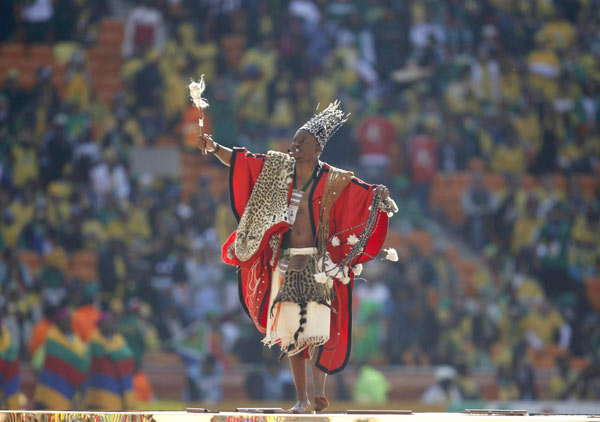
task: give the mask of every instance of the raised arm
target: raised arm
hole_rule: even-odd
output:
[[[198,147],[203,151],[210,152],[216,157],[225,165],[229,167],[231,162],[232,152],[230,148],[223,146],[214,141],[210,135],[206,134],[199,136]]]

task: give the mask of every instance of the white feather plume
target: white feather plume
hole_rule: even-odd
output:
[[[196,82],[192,81],[188,86],[190,94],[190,97],[192,101],[197,108],[202,109],[207,108],[209,105],[208,101],[204,98],[202,96],[205,90],[206,86],[203,77],[205,76],[201,74],[200,80]]]

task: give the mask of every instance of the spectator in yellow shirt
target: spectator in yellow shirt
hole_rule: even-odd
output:
[[[257,47],[248,49],[245,53],[240,64],[241,69],[247,69],[248,66],[255,65],[260,71],[262,83],[268,84],[273,81],[277,74],[277,68],[278,54],[275,48],[274,41],[271,36],[264,36]]]
[[[262,82],[262,76],[260,68],[254,64],[247,67],[244,71],[244,79],[240,84],[237,91],[235,101],[236,114],[242,128],[248,133],[253,134],[259,133],[264,127],[267,122],[268,114],[267,86]]]
[[[557,343],[561,348],[566,350],[569,345],[572,331],[570,327],[564,320],[560,313],[552,306],[550,302],[543,297],[539,297],[534,301],[535,305],[523,319],[520,324],[522,332],[530,346],[537,350],[543,350],[545,346]],[[554,340],[558,337],[558,341]]]
[[[507,104],[517,104],[522,99],[523,95],[521,87],[524,78],[520,75],[526,74],[523,70],[523,64],[517,61],[513,56],[504,55],[499,58],[500,72],[500,87],[502,100]]]
[[[564,399],[563,394],[567,389],[576,379],[576,375],[570,369],[568,355],[562,355],[557,357],[556,364],[557,371],[550,378],[548,386],[548,399],[560,400]]]
[[[80,109],[87,110],[90,105],[90,102],[92,90],[91,80],[87,70],[86,64],[84,60],[84,52],[80,51],[75,51],[72,55],[67,69],[67,73],[65,77],[65,95],[64,100],[69,103],[76,103]]]
[[[545,296],[545,292],[539,282],[533,277],[531,272],[530,255],[526,253],[521,253],[517,260],[517,265],[515,273],[512,277],[511,286],[517,301],[522,307],[524,309],[529,309],[536,301]]]
[[[27,128],[22,128],[17,135],[17,142],[11,149],[11,155],[13,171],[13,183],[15,187],[20,188],[24,187],[28,182],[37,181],[39,174],[39,166],[38,153],[31,130]]]
[[[6,209],[0,216],[0,248],[4,249],[8,247],[9,248],[14,248],[18,246],[17,244],[20,236],[21,230],[21,226],[18,224],[14,215],[10,210]]]
[[[571,233],[570,243],[568,253],[568,259],[569,273],[572,278],[578,282],[582,282],[588,277],[598,275],[598,269],[597,264],[598,256],[597,251],[594,246],[595,239],[593,230],[588,218],[585,214],[582,213],[576,216]]]
[[[445,86],[444,99],[446,105],[451,112],[456,113],[467,113],[472,111],[476,108],[475,93],[471,79],[471,73],[468,67],[464,67],[460,72],[460,76],[456,78]]]
[[[35,192],[33,186],[29,185],[18,194],[9,207],[15,218],[15,222],[19,228],[19,232],[27,226],[33,218],[35,209],[34,198]]]
[[[531,163],[533,159],[539,152],[542,142],[542,129],[540,120],[537,112],[530,101],[524,100],[520,105],[511,120],[514,127],[520,140],[526,155],[527,162]]]
[[[71,193],[71,188],[67,182],[61,182],[55,181],[48,186],[47,193],[47,212],[48,220],[52,226],[57,227],[65,223],[69,220],[71,209],[71,205],[68,200]]]
[[[505,401],[511,400],[515,400],[519,399],[519,391],[511,375],[511,372],[508,366],[501,366],[497,369],[496,376],[496,383],[498,387],[498,399]]]
[[[526,200],[524,213],[518,216],[514,224],[513,228],[511,245],[511,249],[514,254],[517,254],[525,248],[531,247],[537,238],[537,234],[543,222],[538,213],[538,201],[534,196],[529,195]]]
[[[549,47],[556,50],[564,50],[570,47],[575,39],[576,33],[575,27],[568,21],[563,18],[560,7],[557,11],[557,19],[545,23],[541,30],[535,35],[536,39],[546,41]]]
[[[532,51],[528,56],[527,61],[530,74],[529,81],[531,86],[542,91],[546,100],[551,101],[557,91],[557,81],[560,71],[560,61],[558,56],[555,51],[551,48],[548,42],[540,41],[538,49]]]
[[[518,142],[517,135],[514,129],[510,128],[505,133],[504,143],[499,145],[494,148],[491,159],[491,165],[493,170],[498,172],[512,174],[520,174],[525,172],[527,168],[526,158],[524,150]]]

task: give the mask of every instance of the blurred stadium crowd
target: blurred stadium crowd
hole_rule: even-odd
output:
[[[579,370],[599,359],[600,335],[600,202],[598,176],[600,169],[600,3],[596,0],[450,0],[216,1],[163,0],[127,2],[64,0],[2,1],[0,16],[0,227],[3,361],[21,359],[43,373],[48,357],[42,353],[49,327],[56,323],[88,341],[99,321],[111,320],[126,340],[140,370],[145,350],[177,350],[188,366],[188,399],[220,400],[219,378],[231,365],[264,363],[267,352],[239,307],[235,271],[220,264],[220,245],[235,225],[228,204],[226,175],[211,158],[200,159],[196,148],[198,114],[188,99],[187,84],[204,73],[210,105],[206,130],[224,145],[240,145],[257,152],[286,147],[294,132],[315,110],[337,98],[352,115],[348,125],[329,143],[323,160],[352,169],[367,181],[387,184],[400,207],[387,242],[400,250],[399,263],[371,263],[355,286],[353,364],[392,365],[452,365],[457,371],[458,396],[467,399],[600,398],[599,383],[578,378]],[[132,152],[143,147],[168,147],[180,150],[182,170],[180,178],[135,173],[132,166]],[[468,374],[475,370],[494,370],[497,387],[484,395]],[[261,376],[290,383],[270,365]],[[551,370],[551,381],[540,387],[535,375]],[[264,396],[271,398],[285,390],[265,387]],[[72,324],[58,324],[69,308]]]

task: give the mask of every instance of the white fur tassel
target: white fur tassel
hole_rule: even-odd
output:
[[[327,274],[325,272],[321,272],[314,275],[315,281],[318,283],[325,284],[328,280]]]
[[[328,275],[332,275],[335,271],[335,273],[334,277],[340,271],[337,265],[332,261],[331,260],[329,255],[327,254],[324,264],[324,268],[324,272],[328,274]],[[317,267],[319,268],[323,268],[323,267]]]
[[[384,250],[386,253],[385,259],[389,260],[393,262],[397,262],[399,260],[397,252],[394,248],[387,248],[389,249],[384,249]]]
[[[353,267],[352,272],[353,272],[355,276],[359,276],[362,272],[363,268],[363,265],[362,264],[358,264]]]
[[[331,240],[332,247],[333,246],[339,246],[340,244],[340,239],[336,236],[334,236]]]
[[[351,234],[347,239],[348,244],[351,245],[355,245],[359,241],[358,237],[354,234]]]
[[[345,266],[342,270],[342,276],[340,279],[341,282],[345,285],[349,283],[350,282],[349,267]]]

